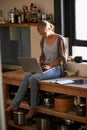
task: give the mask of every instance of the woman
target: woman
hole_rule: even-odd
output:
[[[38,24],[38,28],[37,29],[40,34],[42,37],[40,44],[41,48],[40,63],[41,66],[43,70],[43,74],[30,74],[25,76],[24,80],[23,80],[21,85],[18,90],[17,94],[13,100],[11,104],[6,110],[6,111],[15,110],[18,108],[26,93],[28,88],[28,84],[30,87],[31,96],[30,101],[30,109],[28,113],[26,114],[25,118],[28,119],[32,118],[32,117],[35,113],[36,112],[37,102],[38,86],[38,81],[43,80],[57,78],[61,76],[63,74],[61,70],[61,64],[63,68],[64,71],[66,69],[67,53],[67,47],[64,42],[64,38],[63,37],[59,35],[54,32],[54,26],[50,23],[47,21],[43,20]]]

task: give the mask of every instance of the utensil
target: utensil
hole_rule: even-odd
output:
[[[25,124],[24,113],[25,112],[19,111],[15,111],[14,110],[13,115],[14,124],[19,125],[24,125]]]
[[[38,117],[36,120],[36,122],[37,130],[51,130],[51,125],[50,118],[44,117]]]

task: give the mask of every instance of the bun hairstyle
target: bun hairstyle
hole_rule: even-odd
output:
[[[43,20],[39,22],[38,25],[37,29],[39,32],[39,28],[46,27],[51,28],[51,29],[53,32],[55,28],[54,25],[49,22],[45,20]]]

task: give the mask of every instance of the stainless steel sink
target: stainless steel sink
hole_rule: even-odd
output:
[[[76,79],[72,81],[75,81],[70,84],[87,84],[87,79]]]

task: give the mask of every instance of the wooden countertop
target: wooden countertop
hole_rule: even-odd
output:
[[[50,80],[43,80],[39,82],[39,89],[45,91],[43,90],[51,92],[57,92],[66,94],[79,96],[86,97],[87,97],[87,85],[82,85],[68,84],[64,84],[52,83],[48,81]],[[20,70],[8,72],[3,73],[3,83],[6,84],[19,86],[20,85],[22,80],[27,73],[20,69]],[[71,79],[75,78],[73,79],[80,78],[78,77],[73,77],[73,78],[71,77],[63,77],[58,79]]]
[[[11,85],[9,84],[18,86],[22,83],[21,82],[26,74],[28,73],[26,72],[25,72],[21,69],[19,69],[19,70],[7,72],[3,73],[3,82],[4,84],[8,84]]]
[[[25,72],[21,69],[19,69],[19,70],[7,72],[3,73],[3,78],[10,78],[13,79],[11,78],[16,79],[22,80],[27,73],[28,72]]]

